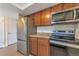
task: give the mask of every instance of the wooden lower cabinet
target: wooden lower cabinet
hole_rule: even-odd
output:
[[[33,37],[32,36],[29,40],[29,52],[34,55],[36,56],[37,54],[37,38]]]
[[[48,39],[44,38],[38,38],[34,37],[36,38],[32,37],[29,39],[29,50],[30,54],[37,56],[49,56],[50,55],[49,52],[49,44]]]
[[[48,56],[49,54],[49,46],[48,39],[42,38],[38,38],[38,56]]]

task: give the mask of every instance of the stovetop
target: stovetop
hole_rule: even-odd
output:
[[[69,41],[73,42],[75,40],[75,36],[74,31],[69,31],[60,30],[56,31],[53,31],[50,37],[50,40],[55,40],[60,41],[64,41],[71,42]]]

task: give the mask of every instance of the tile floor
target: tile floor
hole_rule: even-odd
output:
[[[22,54],[17,51],[17,46],[18,45],[14,44],[7,47],[3,48],[0,48],[0,56],[24,56]]]

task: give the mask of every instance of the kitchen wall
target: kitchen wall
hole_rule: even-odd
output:
[[[11,43],[16,43],[17,42],[17,27],[16,27],[16,22],[18,18],[18,10],[16,8],[14,8],[10,5],[6,3],[2,3],[2,4],[0,4],[0,17],[4,16],[9,18],[9,20],[6,19],[5,20],[9,21],[10,20],[10,22],[8,22],[11,26],[8,26],[8,29],[11,29],[12,31],[9,31],[7,32],[9,35],[7,35],[8,39],[10,39],[10,37],[12,37],[11,39],[13,40],[9,40]],[[0,37],[2,34],[0,34]],[[10,36],[11,34],[12,36]],[[4,24],[7,25],[7,24]],[[1,31],[1,30],[0,31]],[[2,31],[3,32],[3,31]],[[13,38],[13,39],[12,39]]]

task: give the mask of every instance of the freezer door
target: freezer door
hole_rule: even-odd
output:
[[[16,43],[18,43],[17,46],[18,49],[16,49],[24,55],[27,55],[27,48],[26,41],[20,41],[20,40]]]

